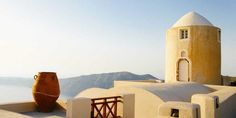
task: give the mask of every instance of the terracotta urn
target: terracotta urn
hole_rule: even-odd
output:
[[[37,76],[36,74],[34,77],[35,81],[34,83],[32,92],[34,100],[35,100],[37,107],[40,112],[48,112],[52,111],[55,105],[60,93],[60,89],[58,80],[57,76],[55,72],[39,72]]]

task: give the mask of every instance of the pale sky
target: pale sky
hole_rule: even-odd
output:
[[[223,1],[221,0],[166,0],[0,0],[0,76],[34,77],[32,76],[40,71],[54,71],[58,73],[59,78],[75,76],[87,74],[122,71],[127,71],[139,74],[151,74],[157,77],[164,79],[165,62],[165,31],[169,28],[182,16],[191,11],[195,11],[207,18],[213,24],[222,29],[222,74],[227,75],[236,76],[236,22],[236,1],[232,0]]]

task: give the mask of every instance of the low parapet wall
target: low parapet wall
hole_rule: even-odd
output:
[[[109,89],[104,89],[94,88],[88,89],[80,93],[77,97],[87,97],[92,98],[110,96],[115,96],[124,94],[131,93],[135,94],[135,102],[134,100],[135,106],[135,118],[156,118],[157,116],[157,109],[160,104],[164,102],[164,101],[157,96],[148,91],[144,89],[133,87],[125,86],[119,87],[117,87]],[[123,111],[117,111],[122,114],[123,114]],[[131,110],[133,109],[129,109],[129,111]]]
[[[209,94],[212,95],[217,96],[219,100],[218,103],[219,101],[219,106],[216,110],[216,115],[217,117],[215,118],[236,118],[236,112],[235,114],[236,108],[236,88],[233,88],[229,87],[231,88],[227,88],[214,92]]]
[[[18,102],[12,103],[0,104],[0,109],[6,110],[14,112],[26,112],[35,111],[36,109],[36,107],[35,102],[31,101],[27,101],[25,102]]]
[[[207,94],[196,94],[192,96],[192,98],[191,102],[197,104],[199,104],[201,109],[201,118],[235,118],[236,116],[236,112],[235,114],[236,108],[236,88],[227,86],[222,86],[206,85],[209,86],[211,88],[216,90],[217,91]]]
[[[193,95],[191,99],[191,103],[197,104],[200,105],[201,118],[216,118],[216,109],[219,107],[218,98],[217,96],[206,94],[196,94],[194,95]]]
[[[22,113],[23,112],[30,112],[35,111],[37,110],[36,106],[37,107],[34,101],[26,101],[24,102],[16,102],[8,103],[0,104],[0,109],[7,110],[9,111]],[[66,105],[64,101],[62,100],[57,100],[57,102],[55,108],[55,109],[66,110]]]
[[[65,116],[66,107],[66,103],[64,101],[60,100],[58,100],[55,107],[54,111],[50,113],[44,114],[46,113],[41,113],[37,111],[37,107],[34,101],[15,102],[9,103],[4,103],[0,104],[0,117],[7,118],[31,118],[35,116],[36,115],[37,117],[44,116],[50,116],[54,115],[54,116],[59,114],[63,116],[63,115]]]
[[[191,96],[195,94],[207,94],[213,92],[214,90],[204,85],[192,82],[184,82],[166,83],[158,83],[134,82],[119,81],[115,81],[114,84],[114,88],[119,87],[128,87],[126,86],[138,88],[148,91],[153,94],[157,96],[161,99],[166,102],[169,101],[178,101],[191,102]]]
[[[67,102],[67,110],[66,117],[69,118],[90,118],[94,116],[99,115],[96,117],[112,117],[112,113],[113,113],[117,114],[114,116],[121,116],[121,118],[138,118],[136,117],[135,116],[135,98],[134,94],[123,94],[120,96],[108,96],[100,98],[93,97],[92,96],[93,99],[87,97],[81,97],[77,96],[76,98],[70,99]],[[123,101],[118,100],[117,102],[117,98],[121,98],[122,100]],[[98,99],[98,102],[93,102],[96,100],[93,98],[96,98],[97,101]],[[84,92],[83,95],[85,96],[86,92]],[[116,100],[112,101],[111,99],[116,99]],[[122,103],[120,104],[116,105],[118,104],[116,103]],[[91,112],[91,108],[92,110],[94,112]],[[86,91],[90,91],[92,90],[88,90]]]
[[[189,83],[191,82],[185,83],[181,82],[171,83],[156,83],[128,81],[115,81],[114,88],[108,89],[101,89],[95,88],[86,90],[81,92],[79,96],[86,97],[91,96],[89,97],[100,96],[118,95],[122,93],[135,93],[135,118],[158,118],[158,113],[160,118],[164,118],[165,115],[167,118],[171,118],[170,111],[172,108],[175,112],[178,108],[180,113],[184,114],[184,109],[190,110],[192,114],[187,114],[190,116],[188,118],[231,118],[236,118],[235,110],[236,112],[236,88],[227,86],[207,85],[200,84],[196,83]],[[168,113],[164,113],[163,109],[169,109]],[[175,103],[168,103],[171,101],[178,101]],[[196,105],[200,106],[200,109],[197,109]],[[180,118],[185,118],[184,115],[181,115]],[[157,110],[160,106],[159,113]],[[194,111],[194,109],[197,110],[199,111]],[[196,113],[199,112],[200,114]]]
[[[194,104],[187,102],[168,102],[161,104],[158,108],[158,118],[200,118],[200,106],[198,104]]]

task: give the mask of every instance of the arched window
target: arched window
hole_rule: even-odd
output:
[[[181,51],[181,57],[187,57],[186,51]]]

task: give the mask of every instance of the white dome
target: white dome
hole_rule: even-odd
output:
[[[206,18],[199,14],[195,12],[190,12],[188,13],[179,19],[172,27],[188,26],[196,25],[200,25],[213,26],[213,24],[209,22]]]

